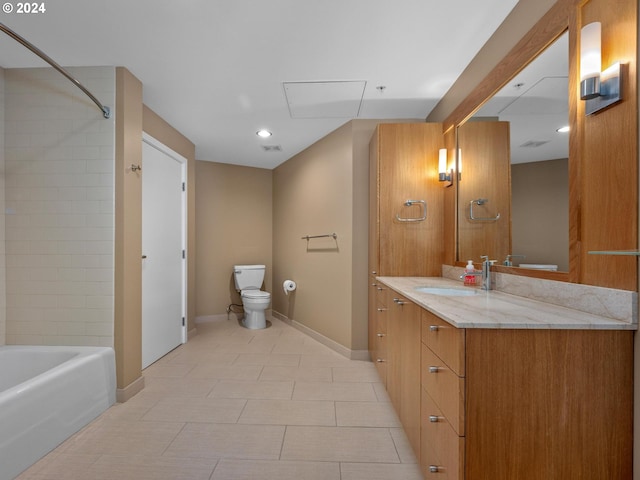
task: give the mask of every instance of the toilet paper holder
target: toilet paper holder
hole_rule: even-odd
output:
[[[283,288],[285,295],[289,295],[289,293],[295,291],[297,287],[297,285],[295,281],[287,279],[283,283]]]

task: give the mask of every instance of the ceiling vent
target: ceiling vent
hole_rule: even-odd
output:
[[[262,147],[264,151],[269,152],[278,152],[282,151],[282,147],[279,145],[263,145]]]
[[[520,145],[520,147],[529,148],[536,148],[548,143],[550,142],[547,140],[530,140]]]

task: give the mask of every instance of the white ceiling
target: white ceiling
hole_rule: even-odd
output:
[[[46,12],[37,14],[2,14],[0,21],[65,66],[115,65],[127,67],[144,85],[144,103],[196,144],[196,159],[272,169],[352,118],[425,118],[518,1],[514,0],[321,0],[57,0],[45,2]],[[348,82],[351,87],[362,85],[357,109],[332,109],[353,100],[356,89],[297,92],[305,115],[293,115],[284,86],[288,84]],[[45,66],[42,61],[0,32],[0,66],[7,68]],[[254,133],[263,127],[273,132],[273,136],[263,141]],[[264,146],[281,146],[266,152]]]

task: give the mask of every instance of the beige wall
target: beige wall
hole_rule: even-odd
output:
[[[141,373],[142,310],[141,299],[142,272],[141,268],[142,210],[142,198],[140,173],[131,171],[130,164],[142,165],[142,130],[143,120],[142,83],[125,68],[119,67],[116,70],[116,113],[115,198],[115,292],[114,340],[116,355],[116,368],[118,393],[125,392],[135,393],[135,389],[131,390],[132,385],[140,385]],[[121,393],[119,400],[126,400],[129,394]]]
[[[336,130],[274,170],[274,281],[273,310],[307,327],[352,351],[363,351],[367,349],[367,269],[368,245],[368,145],[377,120],[354,120]],[[285,296],[281,286],[285,279],[294,279],[299,287],[293,295]],[[334,233],[338,236],[336,241],[328,239],[301,240],[302,236]]]
[[[265,285],[266,291],[273,292],[272,277],[273,273],[272,248],[273,229],[272,212],[272,171],[268,170],[197,160],[195,170],[196,185],[195,208],[197,269],[195,274],[196,298],[195,316],[200,317],[225,314],[229,303],[241,304],[241,300],[234,287],[232,268],[234,264],[266,264]]]
[[[285,296],[282,288],[275,289],[272,300],[274,310],[335,341],[348,348],[352,347],[351,317],[352,313],[353,169],[352,124],[349,122],[278,167],[274,171],[274,284],[280,287],[285,279],[291,279],[297,282],[297,290],[293,295]],[[336,232],[337,239],[328,238],[301,240],[301,236],[328,234]]]
[[[558,265],[559,271],[569,271],[569,222],[568,159],[552,160],[511,165],[512,209],[512,253],[517,254],[525,254],[526,258],[514,258],[514,264],[525,263],[552,264]]]
[[[195,200],[196,196],[195,189],[195,145],[176,130],[148,107],[143,106],[143,131],[181,155],[187,160],[186,188],[187,198],[187,243],[186,247],[187,263],[187,327],[190,332],[195,326],[196,294],[196,251],[195,244],[196,240],[195,229]]]
[[[7,301],[6,342],[13,344],[113,345],[114,130],[115,118],[105,119],[97,108],[80,90],[52,68],[5,69],[5,176],[6,228]],[[106,105],[113,106],[115,101],[115,70],[112,66],[68,69]]]

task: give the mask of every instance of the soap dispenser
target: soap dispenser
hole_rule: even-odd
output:
[[[472,286],[476,284],[476,281],[475,268],[472,260],[468,260],[468,262],[464,269],[464,285],[472,285]]]

